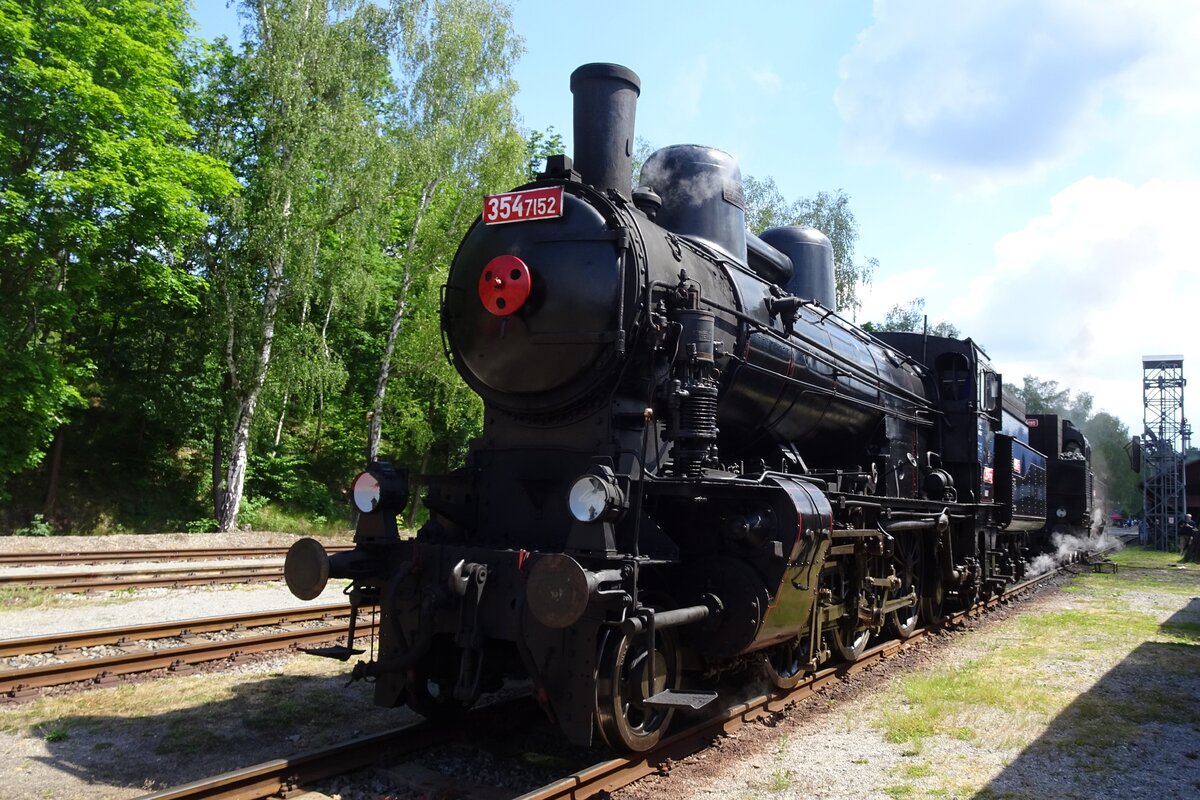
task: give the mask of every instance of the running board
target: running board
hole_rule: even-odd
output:
[[[643,701],[643,705],[655,708],[678,709],[684,712],[698,711],[717,699],[718,693],[714,691],[681,691],[665,690]]]

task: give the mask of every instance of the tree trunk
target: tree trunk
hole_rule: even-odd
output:
[[[331,356],[327,336],[328,327],[336,301],[336,288],[331,293],[320,335],[321,341],[322,353],[325,365],[328,365]],[[322,381],[318,386],[318,412],[311,450],[315,454],[318,450],[323,423],[324,406],[324,385]]]
[[[403,252],[404,267],[402,281],[386,343],[369,419],[367,448],[366,452],[368,465],[378,459],[382,427],[383,407],[396,339],[407,308],[409,290],[412,280],[412,252],[416,243],[420,227],[441,179],[435,179],[423,188],[413,226]]]
[[[50,520],[54,513],[60,480],[66,425],[64,424],[59,427],[56,433],[52,449],[49,474],[48,486],[43,508],[43,516],[46,520]]]
[[[218,531],[226,532],[236,528],[245,479],[250,430],[258,400],[265,382],[270,363],[277,311],[282,298],[284,277],[285,241],[270,258],[263,304],[261,338],[252,379],[244,386],[231,439],[229,463],[226,471],[225,490],[217,517]],[[282,214],[286,224],[291,208],[291,194],[289,189],[283,201]]]
[[[213,426],[213,451],[211,469],[211,479],[212,483],[211,492],[214,519],[219,517],[224,500],[224,490],[222,481],[223,475],[222,465],[224,461],[222,429],[224,421],[222,416],[218,416]]]
[[[281,408],[275,431],[271,455],[272,459],[276,456],[280,444],[282,431],[286,415],[287,406],[290,396],[290,391],[285,391],[282,399]]]

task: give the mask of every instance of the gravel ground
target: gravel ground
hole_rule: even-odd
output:
[[[252,612],[342,602],[343,581],[333,581],[321,596],[307,603],[294,597],[281,582],[227,586],[126,590],[86,594],[56,594],[48,599],[40,596],[32,607],[17,597],[0,607],[0,637],[5,639],[137,624],[161,622],[241,612]],[[299,537],[290,534],[237,532],[226,534],[170,534],[87,537],[0,537],[0,552],[97,552],[113,550],[156,550],[176,548],[196,548],[288,546]],[[245,561],[229,560],[211,563],[219,567],[265,566],[278,560],[256,559]],[[12,567],[0,570],[7,574],[20,574],[22,570]],[[347,540],[321,537],[323,541],[339,543]],[[103,569],[129,569],[118,565],[105,565]],[[209,562],[178,562],[182,565],[193,566]],[[69,571],[65,566],[50,571]],[[89,567],[75,567],[84,572]]]
[[[938,636],[778,716],[748,728],[618,794],[617,800],[653,798],[803,798],[975,797],[984,798],[1110,797],[1159,799],[1200,793],[1200,724],[1145,719],[1135,740],[1119,742],[1090,763],[1059,747],[1073,732],[1057,711],[1045,718],[996,713],[996,741],[930,735],[920,743],[887,741],[878,719],[897,703],[894,686],[907,675],[979,664],[1019,637],[1012,611],[1004,609],[971,630]],[[166,680],[149,680],[0,707],[0,798],[130,798],[146,791],[388,728],[412,717],[405,711],[373,708],[366,684],[345,685],[347,666],[320,658],[275,656],[237,667]],[[56,607],[0,611],[0,636],[6,637],[301,605],[280,586],[143,591],[131,596],[81,598]],[[1193,648],[1156,641],[1152,634],[1119,650],[1029,656],[1052,659],[1058,682],[1073,689],[1071,709],[1086,701],[1119,704],[1138,691],[1178,692],[1200,698],[1200,668]],[[1017,608],[1019,615],[1081,613],[1098,604],[1138,612],[1157,622],[1200,624],[1200,573],[1191,573],[1195,592],[1160,592],[1142,585],[1109,592],[1090,575],[1081,590],[1045,592]],[[331,783],[325,791],[344,800],[373,800],[391,796],[386,774],[377,771]],[[1191,669],[1171,674],[1143,668],[1161,663],[1163,647],[1191,651]],[[473,761],[466,758],[421,767],[471,774]],[[341,588],[333,586],[317,603],[338,600]],[[219,546],[187,534],[187,546]],[[130,544],[112,542],[110,549],[126,549]]]
[[[1074,688],[1074,698],[1062,712],[1041,720],[1036,714],[996,714],[995,722],[977,718],[965,722],[992,728],[993,734],[983,739],[940,735],[924,736],[919,743],[889,741],[879,720],[902,700],[880,688],[916,667],[918,673],[971,668],[1013,639],[1013,621],[1004,613],[987,619],[971,632],[940,637],[913,654],[793,708],[787,714],[718,741],[713,748],[677,763],[666,777],[653,776],[616,794],[617,800],[656,798],[817,798],[831,800],[944,797],[948,798],[1121,798],[1125,800],[1200,797],[1200,715],[1175,721],[1139,720],[1138,736],[1106,746],[1099,742],[1106,732],[1087,728],[1079,719],[1095,704],[1132,704],[1131,699],[1161,693],[1167,697],[1200,698],[1200,646],[1184,656],[1191,669],[1161,669],[1159,649],[1181,647],[1149,641],[1098,652],[1030,654],[1031,665],[1043,658],[1058,666],[1056,680]],[[1130,591],[1129,602],[1158,622],[1200,623],[1200,573],[1190,574],[1194,595]],[[1095,595],[1054,590],[1023,603],[1019,614],[1068,614],[1094,605]],[[1124,606],[1124,591],[1099,594]],[[1076,741],[1080,735],[1098,737],[1096,743]]]
[[[171,589],[150,589],[97,594],[94,598],[78,595],[67,595],[47,607],[0,609],[0,638],[7,639],[66,632],[189,619],[233,613],[266,611],[343,602],[343,581],[332,581],[321,596],[311,601],[299,601],[282,583],[268,583],[233,587],[220,586]]]

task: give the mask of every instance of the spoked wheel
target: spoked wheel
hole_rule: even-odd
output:
[[[920,611],[920,618],[930,625],[940,625],[944,617],[945,587],[940,577],[930,571],[926,573],[927,578],[923,585],[923,593],[920,597],[919,607]]]
[[[831,632],[832,645],[834,652],[847,661],[856,661],[865,652],[870,636],[870,629],[862,627],[856,611],[852,611],[834,621]],[[833,593],[835,601],[845,603],[854,597],[858,590],[858,586],[853,574],[849,568],[843,565],[833,577]]]
[[[600,732],[606,743],[613,749],[640,752],[651,749],[658,743],[673,717],[674,710],[646,706],[643,701],[664,690],[680,688],[680,660],[672,630],[656,631],[653,652],[648,649],[648,636],[644,632],[631,637],[614,628],[605,633],[600,649],[596,687],[596,718]],[[649,664],[653,661],[653,683],[650,682]]]
[[[849,618],[844,618],[837,621],[832,631],[832,642],[835,650],[841,658],[851,662],[859,659],[866,650],[870,637],[870,629],[857,627],[857,619]]]
[[[805,665],[802,661],[802,648],[798,642],[788,642],[767,649],[763,656],[763,672],[772,685],[780,689],[789,690],[798,686],[805,674]]]
[[[921,578],[924,573],[924,549],[920,535],[898,536],[895,542],[892,562],[896,575],[900,581],[900,586],[890,595],[890,599],[905,597],[915,592],[919,599],[921,595]],[[910,638],[915,632],[920,622],[919,600],[918,604],[889,612],[887,621],[890,631],[902,639]]]

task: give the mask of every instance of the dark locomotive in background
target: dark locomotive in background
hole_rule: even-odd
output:
[[[590,744],[596,732],[613,749],[645,750],[657,742],[675,712],[704,709],[729,682],[763,676],[785,689],[832,659],[856,659],[876,633],[902,637],[1023,577],[1031,540],[1057,529],[1086,535],[1092,515],[1086,443],[1064,460],[1066,426],[1043,416],[1032,429],[975,342],[912,334],[869,335],[837,315],[829,240],[811,228],[781,227],[754,236],[746,232],[740,173],[727,153],[692,145],[662,148],[644,164],[637,191],[629,190],[638,77],[622,66],[590,63],[573,73],[576,158],[554,157],[537,182],[491,199],[461,245],[444,288],[442,322],[448,354],[485,406],[484,429],[461,470],[432,481],[425,500],[432,517],[413,541],[398,538],[396,516],[408,497],[406,475],[387,464],[374,464],[354,482],[357,548],[328,558],[319,543],[302,539],[288,556],[288,583],[299,597],[316,597],[330,576],[352,580],[351,602],[380,605],[379,655],[355,666],[355,676],[373,679],[378,705],[409,705],[426,716],[460,712],[509,677],[528,678],[547,713],[575,744]]]

